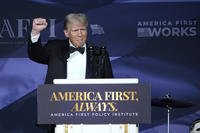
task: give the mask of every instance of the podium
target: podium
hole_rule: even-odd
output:
[[[136,78],[132,78],[130,79],[92,79],[78,80],[56,79],[54,81],[54,85],[44,85],[38,88],[37,98],[38,104],[38,123],[43,124],[56,124],[56,133],[120,133],[139,133],[138,127],[135,123],[150,123],[151,108],[151,104],[150,91],[149,86],[143,85],[139,85],[139,80]],[[58,117],[57,112],[63,112],[59,114],[59,115],[63,117]]]

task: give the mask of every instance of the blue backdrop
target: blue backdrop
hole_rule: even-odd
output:
[[[80,0],[76,1],[70,0],[67,1],[63,0],[58,1],[52,0],[19,0],[14,2],[5,1],[1,2],[0,9],[2,13],[0,15],[0,92],[0,131],[20,133],[30,131],[24,128],[29,119],[22,119],[22,115],[26,114],[27,116],[31,108],[24,112],[17,110],[22,110],[23,102],[35,94],[35,89],[39,84],[43,84],[46,71],[46,66],[30,61],[27,57],[27,39],[30,34],[32,19],[36,17],[43,17],[48,19],[49,27],[42,34],[42,39],[44,43],[49,39],[64,38],[63,31],[63,19],[65,15],[71,12],[83,12],[87,14],[89,19],[89,33],[88,42],[98,45],[105,45],[109,52],[115,78],[124,77],[137,77],[142,82],[151,84],[152,92],[152,98],[160,98],[169,92],[173,98],[194,103],[196,105],[192,108],[176,109],[172,109],[171,120],[172,124],[171,129],[171,133],[179,132],[183,133],[187,133],[190,125],[192,121],[200,117],[200,105],[199,101],[200,89],[200,65],[199,61],[200,55],[200,3],[198,0],[191,2],[184,1],[160,0],[145,1],[123,0],[100,0],[96,1],[92,0]],[[167,111],[163,108],[152,107],[152,124],[146,125],[141,125],[140,129],[142,133],[162,133],[166,128]],[[19,123],[15,126],[9,123],[11,121]],[[16,112],[20,112],[18,117]]]

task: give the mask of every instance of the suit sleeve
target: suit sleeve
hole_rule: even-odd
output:
[[[50,48],[48,46],[48,42],[46,45],[42,46],[40,37],[37,42],[33,43],[32,42],[30,38],[29,37],[28,44],[28,57],[32,60],[39,63],[44,64],[48,64],[48,62],[50,54]]]
[[[113,73],[111,63],[110,61],[108,52],[106,50],[104,61],[105,59],[104,64],[104,78],[113,78]]]

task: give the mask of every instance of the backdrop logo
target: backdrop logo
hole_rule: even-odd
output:
[[[1,19],[0,22],[0,39],[18,39],[25,38],[25,36],[29,31],[30,33],[31,23],[32,19],[24,18],[20,19]],[[49,19],[47,20],[49,24],[49,37],[56,37],[55,34],[55,20],[57,19]]]
[[[0,43],[3,44],[15,43],[21,39],[25,39],[28,33],[29,35],[32,25],[32,19],[27,18],[15,19],[9,19],[5,18],[0,20],[0,39],[1,39]],[[48,25],[47,34],[49,38],[53,38],[57,37],[56,34],[56,19],[47,19]],[[96,35],[97,34],[99,35],[104,34],[104,30],[102,26],[97,24],[91,24],[90,27],[92,31],[92,35]]]
[[[101,25],[95,24],[91,24],[90,27],[92,31],[92,35],[101,35],[105,33],[103,27]]]
[[[167,20],[159,21],[161,20],[156,20],[154,21],[138,21],[137,26],[137,37],[192,37],[197,36],[197,32],[198,30],[197,25],[198,27],[198,21],[196,20],[177,20],[173,21]]]

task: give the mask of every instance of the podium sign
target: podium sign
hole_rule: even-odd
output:
[[[38,117],[38,124],[93,124],[109,124],[107,123],[116,124],[123,124],[128,123],[132,124],[137,123],[150,123],[151,119],[151,103],[150,88],[148,85],[125,83],[110,83],[100,84],[96,83],[86,84],[82,83],[80,84],[76,84],[72,84],[46,85],[39,86],[37,90]]]

